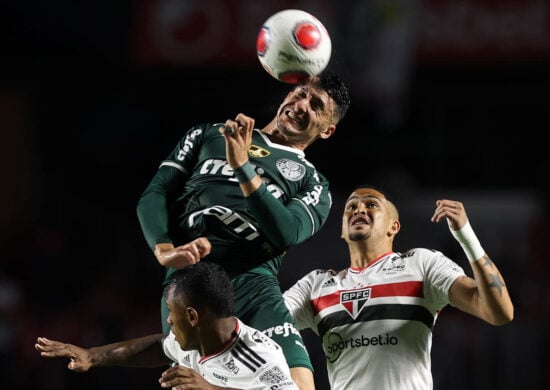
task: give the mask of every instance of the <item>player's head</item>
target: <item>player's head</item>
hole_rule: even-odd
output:
[[[342,221],[342,237],[346,242],[370,240],[377,242],[384,239],[389,244],[393,243],[393,239],[400,229],[399,214],[397,208],[380,189],[365,184],[357,187],[350,194],[346,201]]]
[[[169,312],[168,321],[176,338],[182,349],[188,350],[197,348],[199,327],[199,323],[203,325],[218,319],[234,316],[234,295],[231,283],[227,274],[218,264],[207,261],[201,261],[178,270],[172,275],[166,296],[166,301]]]
[[[309,82],[321,89],[327,92],[335,103],[335,108],[333,118],[334,124],[336,124],[342,120],[346,114],[350,105],[351,101],[348,88],[341,78],[337,75],[329,71],[325,71],[318,76],[310,79]]]
[[[325,72],[318,76],[311,77],[294,87],[286,96],[278,109],[271,134],[281,140],[287,145],[304,149],[316,140],[329,138],[336,131],[336,126],[346,114],[350,103],[348,90],[343,81],[333,73]]]

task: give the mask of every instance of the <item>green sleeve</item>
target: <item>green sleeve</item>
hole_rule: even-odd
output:
[[[287,248],[302,242],[311,237],[324,223],[328,217],[328,211],[330,206],[326,207],[326,215],[316,215],[317,222],[312,217],[311,211],[301,202],[295,199],[292,200],[285,205],[274,197],[267,189],[264,183],[260,188],[248,197],[246,198],[249,209],[255,217],[265,235],[273,245],[279,248]]]
[[[180,180],[180,172],[175,169],[165,167],[161,167],[144,191],[139,200],[137,207],[138,220],[147,243],[153,252],[156,243],[172,243],[169,233],[168,198],[170,193],[170,189],[177,185]]]

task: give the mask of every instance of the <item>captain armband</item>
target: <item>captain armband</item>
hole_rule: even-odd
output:
[[[459,230],[454,230],[450,229],[453,236],[460,244],[470,263],[472,263],[484,256],[485,252],[480,243],[468,220],[465,225]]]

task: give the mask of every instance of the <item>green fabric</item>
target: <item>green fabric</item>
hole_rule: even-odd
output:
[[[234,282],[236,296],[237,316],[250,326],[267,329],[276,325],[293,324],[277,283],[277,275],[285,253],[289,248],[306,240],[318,231],[327,220],[332,202],[327,180],[305,158],[303,152],[273,143],[258,130],[254,131],[248,157],[265,183],[255,192],[245,199],[233,171],[227,163],[225,141],[218,128],[224,124],[199,124],[189,130],[162,163],[138,202],[137,212],[142,231],[151,250],[159,243],[170,242],[177,246],[206,235],[212,244],[212,252],[201,261],[214,261],[223,266]],[[300,335],[292,333],[291,338],[283,337],[285,355],[294,366],[311,366]],[[167,329],[166,319],[168,315],[163,298],[161,304],[162,325]],[[264,288],[253,283],[259,276],[266,279]],[[164,283],[166,284],[174,270],[168,267]]]

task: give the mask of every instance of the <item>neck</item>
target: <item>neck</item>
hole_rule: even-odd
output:
[[[232,339],[237,325],[237,321],[236,317],[225,317],[209,320],[208,319],[206,325],[201,325],[200,334],[200,349],[199,351],[201,356],[216,354],[222,351]]]
[[[374,247],[371,245],[367,245],[367,241],[359,241],[357,242],[349,242],[348,245],[350,256],[350,266],[354,268],[364,268],[375,262],[377,260],[384,255],[393,251],[391,244],[378,245]]]

